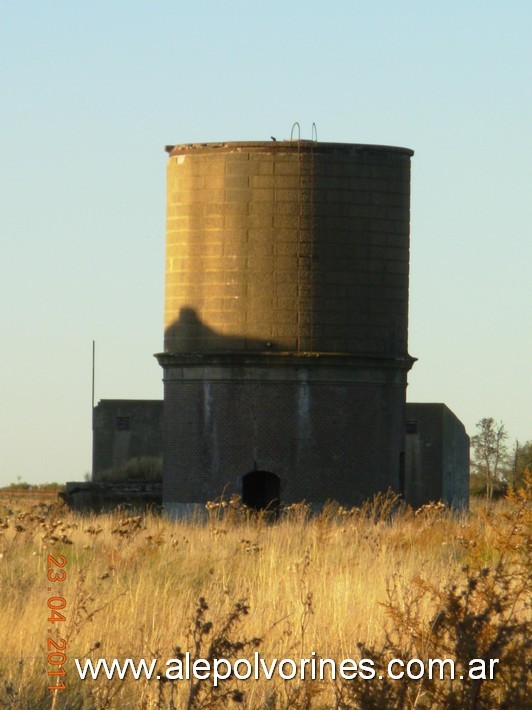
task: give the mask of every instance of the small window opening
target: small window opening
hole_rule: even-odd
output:
[[[406,434],[417,434],[418,432],[418,421],[416,420],[407,420],[406,423]]]
[[[129,431],[130,429],[130,417],[126,416],[117,416],[116,421],[116,430],[119,431]]]

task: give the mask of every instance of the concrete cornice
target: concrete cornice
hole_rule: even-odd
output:
[[[249,367],[265,367],[269,368],[286,367],[324,368],[328,367],[355,368],[374,368],[409,371],[417,359],[411,356],[361,355],[338,353],[302,352],[297,353],[291,352],[240,352],[224,353],[220,352],[186,353],[162,353],[153,355],[163,368],[180,367],[213,367],[240,368],[244,366]]]

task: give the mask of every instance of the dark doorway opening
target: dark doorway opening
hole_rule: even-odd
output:
[[[267,471],[260,471],[256,470],[244,475],[242,479],[242,502],[251,509],[258,510],[275,510],[279,507],[280,501],[280,479],[277,475]]]

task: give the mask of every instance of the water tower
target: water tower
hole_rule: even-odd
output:
[[[405,389],[413,359],[408,353],[408,300],[410,161],[413,151],[397,147],[293,140],[289,141],[208,143],[168,146],[166,278],[164,352],[156,356],[164,371],[164,451],[163,502],[170,514],[183,515],[196,504],[238,492],[251,507],[305,500],[319,505],[331,498],[349,506],[389,487],[399,492],[404,491]]]

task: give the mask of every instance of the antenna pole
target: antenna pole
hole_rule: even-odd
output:
[[[92,410],[94,410],[95,385],[95,340],[93,340],[92,343]]]

